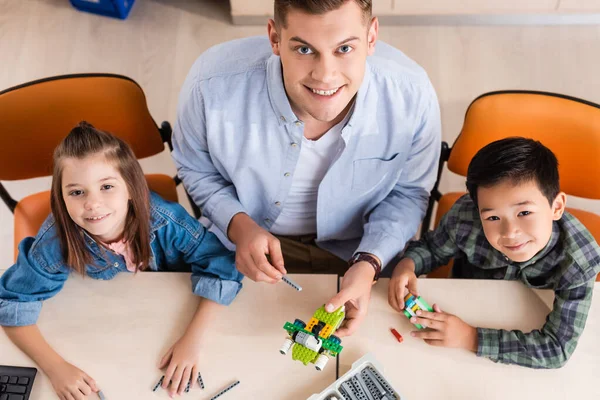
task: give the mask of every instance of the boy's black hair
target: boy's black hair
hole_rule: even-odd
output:
[[[538,141],[521,137],[510,137],[490,143],[477,152],[468,166],[466,185],[472,200],[478,207],[477,196],[477,188],[482,187],[488,187],[497,184],[506,179],[516,184],[534,180],[542,193],[547,199],[551,205],[560,191],[558,167],[558,162],[553,152]]]

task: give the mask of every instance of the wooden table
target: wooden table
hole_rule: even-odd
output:
[[[600,284],[596,284],[595,295],[586,328],[572,357],[564,368],[553,370],[537,370],[511,365],[498,364],[464,350],[440,348],[427,345],[422,340],[411,337],[409,333],[415,329],[404,315],[396,313],[387,303],[388,280],[382,280],[374,287],[368,317],[358,332],[350,338],[343,340],[344,350],[340,356],[340,375],[348,371],[352,363],[367,352],[372,352],[384,368],[384,373],[401,395],[407,400],[424,399],[479,399],[484,400],[503,399],[600,399],[600,339]],[[438,303],[443,310],[456,314],[472,325],[492,328],[519,329],[526,332],[542,326],[551,308],[553,295],[551,291],[533,291],[518,282],[499,281],[434,279],[419,279],[420,295],[431,305]],[[394,327],[405,339],[399,344],[390,332],[389,327]]]
[[[197,298],[190,293],[189,273],[141,273],[135,276],[122,274],[110,282],[72,277],[58,296],[45,302],[38,324],[48,341],[69,361],[86,371],[99,382],[108,400],[169,398],[165,391],[151,392],[151,388],[162,374],[156,366],[161,356],[180,335],[187,324],[197,304]],[[387,280],[382,279],[374,288],[367,320],[353,337],[343,339],[339,375],[345,373],[353,362],[370,351],[383,367],[386,376],[405,399],[479,399],[484,400],[533,398],[554,399],[577,398],[600,398],[596,380],[600,375],[600,284],[596,286],[594,300],[586,328],[575,353],[564,368],[556,370],[534,370],[516,366],[497,364],[466,351],[433,347],[409,336],[412,326],[404,316],[393,311],[387,303]],[[335,380],[336,364],[333,359],[322,372],[278,354],[286,335],[282,327],[284,323],[299,318],[307,321],[315,310],[337,290],[337,277],[324,275],[294,275],[293,279],[303,286],[303,292],[297,292],[284,284],[270,286],[245,280],[243,290],[234,302],[213,325],[208,336],[201,371],[207,388],[203,391],[197,389],[181,398],[206,400],[236,379],[242,383],[222,399],[303,399],[321,391]],[[531,291],[518,282],[422,279],[418,282],[421,294],[430,304],[439,303],[443,309],[458,315],[470,324],[488,327],[529,330],[541,327],[552,304],[552,293],[547,291]],[[34,366],[32,362],[13,345],[4,334],[0,334],[1,360],[3,364]],[[31,400],[53,399],[53,390],[46,376],[40,372],[35,383]],[[404,343],[399,344],[388,330],[393,326],[404,336]]]
[[[50,344],[67,360],[88,373],[98,382],[108,400],[166,399],[169,395],[161,389],[154,394],[151,390],[162,374],[157,365],[161,357],[186,328],[199,299],[191,294],[189,274],[179,273],[146,273],[136,275],[120,274],[110,282],[72,276],[59,295],[45,302],[38,324]],[[235,380],[241,380],[240,384],[222,399],[302,399],[322,390],[336,379],[336,362],[332,359],[323,372],[290,359],[291,355],[283,356],[278,352],[285,339],[284,323],[299,318],[308,321],[312,315],[337,289],[337,277],[333,275],[294,275],[290,276],[304,288],[299,293],[284,283],[272,286],[244,280],[244,288],[234,302],[213,325],[207,339],[201,370],[206,387],[204,391],[196,389],[180,398],[208,399]],[[10,365],[35,366],[33,362],[13,345],[4,333],[0,333],[1,363]],[[46,400],[56,398],[48,378],[42,373],[38,373],[30,400]]]

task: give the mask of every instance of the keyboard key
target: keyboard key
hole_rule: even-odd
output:
[[[6,386],[8,386],[4,384],[0,384],[0,393],[4,393],[6,390]]]
[[[0,376],[0,383],[6,384],[7,382],[8,384],[9,378],[8,376]]]
[[[29,378],[27,377],[19,377],[17,383],[20,385],[27,385],[29,382]]]
[[[18,381],[18,377],[14,376],[10,377],[9,378],[9,382],[7,383],[12,384],[16,384]]]
[[[26,393],[27,388],[26,386],[10,385],[11,384],[7,385],[7,389],[6,392],[9,393],[22,394]]]
[[[20,395],[10,394],[8,398],[8,400],[24,400],[24,396]]]
[[[8,394],[1,394],[0,396],[0,400],[8,400]]]

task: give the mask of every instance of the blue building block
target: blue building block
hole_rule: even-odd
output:
[[[116,18],[126,19],[135,1],[136,0],[70,0],[72,5],[79,10],[83,11]]]

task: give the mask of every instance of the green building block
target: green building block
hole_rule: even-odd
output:
[[[292,359],[300,361],[306,366],[309,362],[314,362],[318,356],[318,353],[296,343],[292,349]]]
[[[416,311],[421,310],[432,312],[434,311],[432,307],[424,300],[419,296],[416,298],[410,293],[405,296],[404,302],[405,300],[405,308],[403,311],[404,315],[409,319],[416,315]],[[414,324],[417,329],[423,329],[424,327],[420,324]]]
[[[345,316],[345,314],[342,307],[335,311],[331,313],[326,312],[323,305],[314,313],[314,317],[321,321],[325,322],[325,323],[330,325],[337,329],[343,320]]]

